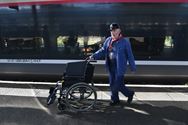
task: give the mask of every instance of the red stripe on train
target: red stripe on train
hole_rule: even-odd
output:
[[[0,6],[10,6],[25,5],[34,5],[49,4],[56,4],[71,3],[116,3],[120,2],[127,3],[188,3],[188,0],[52,0],[36,1],[32,0],[27,2],[23,0],[22,2],[18,1],[20,2],[15,2],[16,0],[13,2],[0,2]]]

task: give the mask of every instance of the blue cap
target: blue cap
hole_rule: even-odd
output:
[[[119,29],[120,28],[119,24],[115,23],[111,23],[113,24],[110,24],[110,31],[114,30],[115,29]]]

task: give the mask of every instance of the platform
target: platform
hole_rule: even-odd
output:
[[[53,85],[56,83],[41,83],[25,82],[11,83],[6,81],[2,82],[1,80],[0,87],[0,124],[3,125],[126,125],[124,124],[131,125],[188,125],[188,121],[187,117],[188,111],[188,86],[184,85],[174,85],[170,86],[160,85],[127,85],[131,89],[135,90],[135,94],[133,102],[130,106],[126,102],[127,98],[120,94],[121,104],[117,106],[109,106],[110,94],[107,86],[96,86],[98,99],[96,106],[93,110],[87,112],[77,113],[72,112],[68,111],[61,112],[57,110],[56,104],[48,106],[46,104],[46,98],[48,95],[48,89],[45,87],[49,85]],[[45,88],[42,88],[41,84],[43,84]],[[40,85],[38,89],[37,85]]]

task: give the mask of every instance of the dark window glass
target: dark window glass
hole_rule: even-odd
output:
[[[83,59],[95,52],[101,47],[105,39],[110,35],[109,30],[109,23],[116,22],[120,24],[123,33],[125,37],[129,37],[136,60],[188,60],[188,12],[188,4],[158,3],[97,3],[91,3],[89,4],[85,3],[73,4],[47,5],[19,6],[16,10],[8,7],[0,7],[0,58],[3,59],[54,59]]]

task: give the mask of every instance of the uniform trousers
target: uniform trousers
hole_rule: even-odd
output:
[[[115,62],[114,65],[112,61],[110,64],[109,75],[109,80],[111,92],[111,100],[115,102],[118,101],[119,101],[119,96],[118,92],[120,91],[124,96],[128,97],[132,95],[133,93],[134,92],[130,90],[125,86],[124,81],[124,75],[118,75],[116,66]]]

